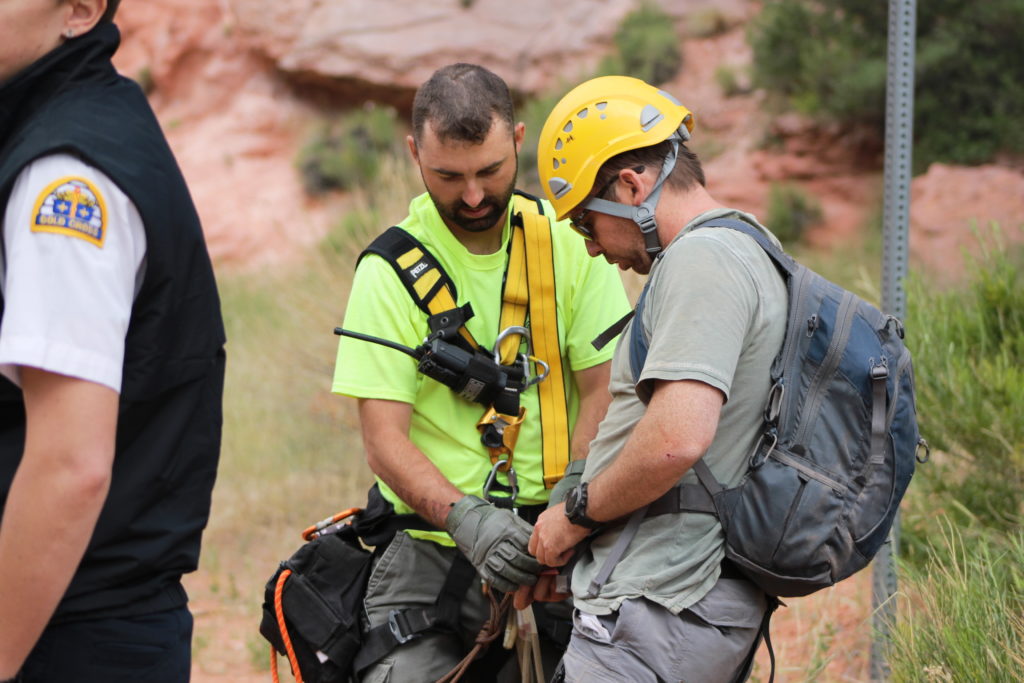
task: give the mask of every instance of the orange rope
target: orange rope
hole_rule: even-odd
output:
[[[296,683],[304,683],[301,674],[285,621],[282,606],[282,597],[285,580],[292,574],[291,570],[285,569],[279,576],[275,587],[274,602],[275,612],[280,632]],[[278,683],[277,666],[276,656],[272,647],[272,671],[274,683]]]
[[[275,585],[274,602],[275,613],[279,629],[296,683],[303,683],[301,672],[288,632],[283,612],[282,601],[283,590],[286,579],[292,574],[291,570],[285,569],[280,574]],[[318,537],[323,533],[331,533],[336,530],[330,527],[349,517],[362,511],[361,507],[353,507],[338,513],[309,527],[302,532],[303,539],[309,541]],[[274,683],[279,683],[277,655],[275,648],[271,645],[271,667],[272,679]]]

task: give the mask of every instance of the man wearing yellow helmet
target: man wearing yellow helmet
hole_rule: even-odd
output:
[[[768,602],[765,595],[724,558],[722,527],[714,515],[697,513],[666,494],[681,483],[697,483],[692,466],[701,459],[725,487],[738,484],[761,432],[770,366],[784,337],[787,297],[784,281],[760,246],[748,236],[729,229],[693,229],[703,222],[726,218],[742,221],[777,241],[752,215],[720,205],[708,192],[699,160],[686,146],[695,117],[672,96],[636,79],[614,76],[590,80],[568,93],[550,114],[540,139],[539,163],[542,185],[559,218],[568,216],[594,256],[650,276],[635,317],[623,333],[612,363],[612,403],[593,443],[581,483],[569,493],[564,506],[551,507],[537,522],[529,547],[543,565],[563,566],[580,546],[571,581],[576,607],[573,636],[563,661],[567,681],[650,680],[736,681],[747,678]],[[646,349],[646,359],[634,357],[634,334]]]

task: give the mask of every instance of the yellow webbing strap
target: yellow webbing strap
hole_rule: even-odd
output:
[[[537,385],[540,405],[543,447],[544,486],[549,489],[561,478],[569,461],[570,441],[563,367],[558,335],[556,291],[551,232],[552,226],[547,218],[534,211],[523,210],[522,215],[525,237],[531,332],[533,355],[549,364],[549,375]],[[529,204],[517,198],[517,208]]]
[[[516,221],[511,221],[511,227],[509,259],[505,278],[499,327],[499,332],[513,326],[524,326],[526,319],[529,302],[529,295],[527,279],[527,262],[524,229],[516,225]],[[521,340],[521,335],[511,334],[502,340],[498,352],[502,364],[511,366],[516,360]],[[524,202],[517,196],[513,207],[518,210]]]
[[[457,307],[451,288],[447,283],[436,290],[435,294],[428,299],[426,298],[442,276],[439,265],[432,257],[428,260],[424,260],[425,254],[420,248],[414,246],[396,258],[397,264],[403,271],[407,271],[418,263],[429,264],[412,285],[420,301],[424,302],[432,315],[451,310]],[[458,330],[460,335],[475,349],[479,346],[476,341],[466,327],[462,325]]]
[[[510,220],[509,254],[502,296],[502,305],[498,327],[499,333],[509,327],[525,327],[529,303],[525,230],[517,220]],[[518,439],[520,428],[525,417],[526,409],[520,408],[518,416],[497,412],[493,406],[488,408],[476,425],[481,432],[493,425],[501,435],[501,445],[487,448],[492,464],[505,461],[500,471],[506,472],[511,468],[514,449]],[[502,365],[513,365],[517,360],[522,335],[510,334],[503,338],[497,350]],[[513,213],[528,212],[537,213],[536,203],[516,195],[513,206]]]

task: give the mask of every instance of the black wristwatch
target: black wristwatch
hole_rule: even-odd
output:
[[[570,490],[565,500],[565,515],[572,524],[590,529],[596,529],[603,525],[600,523],[587,516],[586,512],[588,495],[587,492],[588,482],[583,482]]]

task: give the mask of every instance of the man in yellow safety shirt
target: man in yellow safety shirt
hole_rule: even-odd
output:
[[[608,382],[612,344],[597,350],[590,342],[630,310],[619,275],[609,264],[588,258],[581,239],[570,230],[556,228],[550,204],[515,191],[518,152],[524,138],[524,123],[516,123],[508,86],[492,72],[471,64],[454,64],[439,70],[416,91],[408,146],[428,191],[410,201],[409,215],[398,225],[415,240],[405,254],[430,253],[452,282],[454,312],[465,318],[457,328],[487,351],[475,357],[485,361],[492,348],[497,359],[502,339],[513,338],[511,355],[499,365],[511,376],[502,397],[514,387],[520,425],[481,416],[487,406],[467,399],[475,378],[460,393],[418,370],[416,361],[381,345],[345,338],[340,342],[332,391],[359,399],[359,411],[368,463],[378,478],[367,509],[383,506],[390,513],[418,516],[424,524],[399,530],[385,546],[378,545],[364,605],[367,631],[384,635],[363,647],[376,647],[372,662],[356,662],[360,681],[431,681],[446,673],[466,654],[489,614],[489,600],[480,582],[501,593],[534,583],[541,567],[526,549],[532,524],[541,511],[579,479],[584,456],[609,403]],[[437,325],[410,294],[410,285],[430,264],[407,267],[405,283],[398,270],[410,262],[384,257],[372,248],[359,262],[343,323],[346,329],[415,348],[440,334]],[[536,613],[542,639],[559,645],[547,648],[545,662],[551,667],[569,637],[568,606],[551,602]],[[519,281],[529,292],[526,319],[511,326],[505,312],[510,290]],[[494,680],[503,665],[500,648],[475,665],[484,678]],[[526,277],[516,276],[516,231],[526,223]],[[467,580],[455,580],[459,566],[469,567]],[[548,290],[534,290],[540,280],[548,282]],[[488,444],[487,427],[499,427]],[[516,368],[525,367],[525,377],[513,377]],[[533,260],[547,261],[539,272]]]

